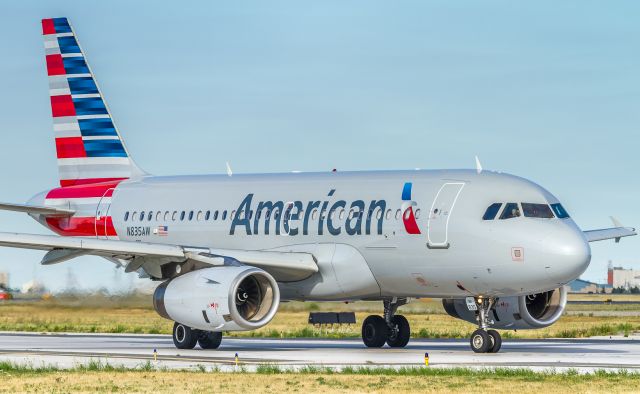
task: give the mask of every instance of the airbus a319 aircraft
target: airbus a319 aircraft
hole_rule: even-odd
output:
[[[174,322],[173,341],[178,348],[216,349],[221,343],[223,331],[250,330],[265,326],[275,315],[281,300],[330,301],[378,300],[384,304],[384,314],[368,316],[362,324],[362,340],[367,347],[405,347],[410,339],[410,324],[396,309],[420,297],[440,297],[448,314],[478,325],[469,341],[474,352],[498,352],[502,340],[496,329],[532,329],[550,326],[561,316],[566,304],[565,284],[579,276],[590,264],[590,242],[636,235],[635,229],[619,226],[582,232],[555,196],[535,183],[516,176],[480,170],[438,170],[207,175],[162,177],[148,175],[135,164],[119,133],[67,18],[42,19],[60,186],[38,194],[25,204],[0,204],[1,209],[24,212],[58,235],[0,233],[0,246],[45,250],[42,265],[56,264],[84,255],[97,255],[160,283],[153,296],[156,312]]]

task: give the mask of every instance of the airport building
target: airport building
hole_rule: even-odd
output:
[[[570,293],[594,294],[605,293],[611,293],[613,288],[610,284],[601,284],[581,279],[576,279],[569,283],[569,289]]]
[[[9,273],[5,272],[0,272],[0,288],[8,288],[9,284]]]
[[[619,288],[630,289],[636,287],[640,287],[640,270],[629,269],[625,269],[621,267],[613,267],[610,262],[609,266],[607,278],[608,278],[608,284],[615,288]]]

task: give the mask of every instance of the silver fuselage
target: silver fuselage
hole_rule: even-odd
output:
[[[526,179],[501,173],[464,170],[345,172],[150,177],[120,182],[108,203],[99,201],[69,208],[101,216],[107,213],[112,217],[118,239],[211,248],[254,250],[286,250],[314,253],[321,271],[304,281],[280,283],[282,299],[324,300],[374,299],[384,297],[462,297],[472,295],[497,296],[531,294],[556,288],[578,277],[589,266],[590,248],[582,232],[572,219],[519,217],[503,220],[483,220],[483,214],[490,204],[497,202],[558,203],[557,199],[542,187]],[[411,206],[417,230],[403,216]],[[410,197],[404,192],[409,182]]]

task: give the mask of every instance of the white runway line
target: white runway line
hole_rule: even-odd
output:
[[[431,340],[413,339],[405,349],[380,348],[376,349],[366,348],[360,340],[272,339],[246,339],[224,338],[219,350],[179,350],[174,347],[170,336],[158,335],[96,334],[46,334],[1,332],[0,337],[0,359],[37,366],[44,365],[55,365],[61,368],[70,368],[96,359],[115,366],[136,367],[153,360],[153,348],[158,350],[158,366],[171,369],[187,369],[203,367],[207,369],[235,370],[234,357],[237,352],[242,365],[250,371],[263,364],[276,364],[286,368],[298,368],[309,365],[320,365],[341,368],[347,366],[382,367],[424,367],[424,353],[429,352],[430,367],[501,368],[529,368],[535,370],[558,370],[575,369],[580,372],[591,372],[597,370],[618,370],[623,369],[640,372],[640,337],[618,338],[510,340],[504,342],[499,354],[476,354],[471,351],[467,340]]]

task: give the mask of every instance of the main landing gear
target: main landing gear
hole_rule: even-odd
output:
[[[220,346],[222,339],[222,332],[212,332],[194,329],[177,322],[175,321],[172,334],[174,345],[179,349],[193,349],[197,343],[203,349],[216,349]]]
[[[391,347],[400,348],[404,347],[408,344],[410,336],[410,327],[409,323],[405,317],[401,315],[396,315],[397,308],[408,303],[405,298],[400,299],[395,297],[384,301],[384,317],[373,315],[368,316],[364,321],[362,327],[362,337],[364,344],[368,347],[382,347],[386,343]]]
[[[477,317],[479,328],[473,332],[470,339],[470,343],[472,350],[476,353],[496,353],[500,350],[502,342],[501,336],[496,330],[488,329],[489,325],[494,324],[493,320],[489,318],[489,312],[494,304],[495,302],[495,298],[488,298],[476,297],[475,302],[478,311],[477,313]]]

